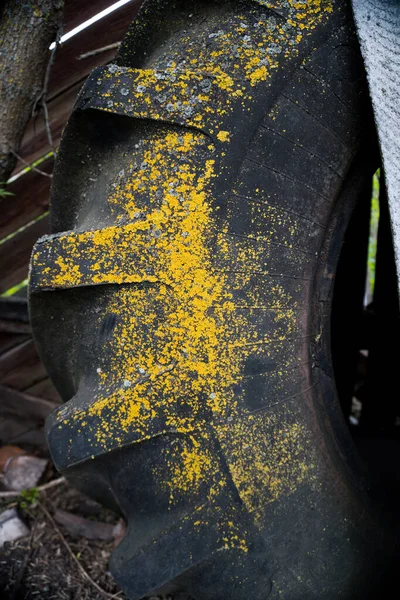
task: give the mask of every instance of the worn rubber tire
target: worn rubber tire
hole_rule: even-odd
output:
[[[38,241],[32,257],[30,302],[33,330],[45,364],[66,404],[52,414],[46,428],[55,465],[79,488],[122,513],[130,526],[126,537],[113,554],[111,569],[131,600],[155,593],[188,594],[199,600],[376,598],[387,578],[394,555],[394,542],[372,502],[336,397],[330,354],[330,315],[332,288],[340,246],[355,203],[368,201],[368,185],[375,165],[376,147],[364,75],[348,2],[341,0],[280,1],[170,2],[160,0],[145,4],[111,67],[95,71],[82,91],[63,137],[55,170],[51,215],[53,236]]]

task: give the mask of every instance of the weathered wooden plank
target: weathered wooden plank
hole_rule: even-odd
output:
[[[0,298],[0,332],[19,333],[30,333],[31,331],[29,321],[27,299],[20,297],[10,297],[8,298]]]
[[[52,410],[56,408],[56,404],[42,398],[36,397],[30,394],[13,389],[3,385],[0,385],[0,396],[2,400],[0,404],[0,414],[3,415],[9,414],[18,415],[19,418],[29,420],[41,421],[42,424]]]
[[[90,71],[97,66],[111,61],[115,55],[116,49],[109,50],[83,60],[76,60],[80,55],[113,42],[120,41],[140,7],[142,0],[133,0],[131,2],[69,40],[59,49],[57,57],[53,66],[49,90],[48,109],[54,148],[58,146],[61,134],[72,108],[77,95]],[[48,141],[44,117],[42,113],[28,123],[19,152],[20,156],[30,164],[51,150]],[[14,172],[18,172],[25,166],[19,161]]]
[[[20,147],[19,154],[24,160],[30,164],[46,154],[51,150],[48,139],[45,122],[43,114],[41,114],[29,122]],[[61,137],[62,131],[73,107],[75,100],[84,81],[83,79],[57,97],[48,104],[49,117],[54,148],[58,146]],[[15,172],[18,172],[25,167],[20,160],[16,167]]]
[[[22,227],[44,213],[48,209],[50,185],[51,179],[34,171],[30,171],[19,178],[8,186],[8,191],[12,192],[14,196],[7,196],[0,199],[0,240]],[[50,174],[53,168],[54,158],[49,158],[38,167],[44,172]]]
[[[116,2],[116,0],[66,0],[65,2],[63,24],[63,34],[67,33],[82,23],[86,21],[107,8]]]
[[[46,378],[25,389],[24,391],[29,394],[51,401],[57,404],[61,404],[62,401],[60,396],[54,386],[50,378],[46,376]]]
[[[19,345],[28,340],[31,336],[23,334],[4,333],[0,333],[0,356],[7,351],[14,347]]]
[[[17,334],[19,333],[24,334],[28,334],[32,331],[29,323],[23,323],[17,320],[5,319],[0,318],[0,333],[13,333]]]
[[[0,383],[11,388],[19,390],[24,390],[30,387],[35,383],[46,378],[47,374],[45,369],[39,358],[35,345],[32,339],[29,340],[17,346],[0,356]]]
[[[27,298],[15,297],[10,297],[8,298],[0,298],[0,319],[8,320],[17,321],[24,323],[29,323],[29,319],[27,302]]]
[[[115,55],[116,49],[78,60],[81,55],[93,50],[121,41],[126,31],[137,12],[141,2],[136,0],[132,1],[92,25],[61,45],[57,52],[50,77],[48,93],[48,101],[88,75],[91,70],[100,64],[105,64]]]
[[[0,444],[17,443],[22,443],[45,446],[45,439],[43,429],[44,423],[46,418],[55,407],[56,405],[49,401],[26,394],[0,385]]]
[[[49,232],[49,224],[48,217],[46,216],[30,224],[24,229],[0,245],[0,293],[2,293],[23,280],[27,277],[29,261],[33,246],[37,239],[43,235]]]

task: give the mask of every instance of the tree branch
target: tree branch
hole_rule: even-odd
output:
[[[77,566],[82,574],[90,583],[102,596],[108,600],[114,599],[119,597],[122,593],[122,591],[115,594],[111,594],[107,592],[93,580],[84,568],[71,549],[67,541],[50,513],[44,505],[39,504],[40,509],[42,510],[52,525],[54,529],[70,556]]]
[[[40,95],[45,81],[49,55],[49,46],[55,39],[60,27],[62,16],[63,0],[25,0],[21,2],[13,0],[3,0],[0,21],[0,46],[2,50],[2,66],[0,74],[0,181],[7,181],[16,163],[15,154],[18,150],[36,98]]]
[[[57,486],[63,483],[67,483],[64,477],[59,478],[52,481],[42,485],[36,488],[39,493],[47,490]],[[10,491],[0,492],[0,499],[11,498],[20,496],[23,490],[21,491]]]

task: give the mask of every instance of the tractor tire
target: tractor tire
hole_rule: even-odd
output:
[[[361,467],[337,399],[330,347],[332,290],[340,249],[355,205],[370,203],[369,188],[378,154],[367,88],[349,3],[344,0],[222,0],[151,0],[145,3],[123,42],[114,64],[95,69],[82,89],[64,133],[55,168],[51,205],[51,235],[38,240],[31,257],[30,306],[33,331],[43,360],[65,403],[48,418],[47,435],[54,463],[73,485],[124,515],[129,532],[111,557],[111,570],[130,600],[163,593],[203,600],[328,600],[381,598],[395,555],[395,535],[383,520],[380,507],[368,494],[368,477]]]

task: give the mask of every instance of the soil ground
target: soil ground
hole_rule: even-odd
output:
[[[0,502],[0,512],[12,506],[19,506],[20,515],[29,526],[31,531],[30,536],[12,543],[7,543],[0,553],[0,600],[102,600],[113,597],[120,600],[126,600],[126,596],[119,589],[108,570],[108,560],[116,542],[93,541],[79,536],[73,536],[61,525],[56,525],[51,516],[57,508],[82,517],[113,524],[118,522],[119,517],[65,484],[62,484],[41,494],[37,503],[21,509],[21,501]],[[81,569],[71,556],[66,544],[79,562]],[[85,576],[86,571],[92,581]]]

